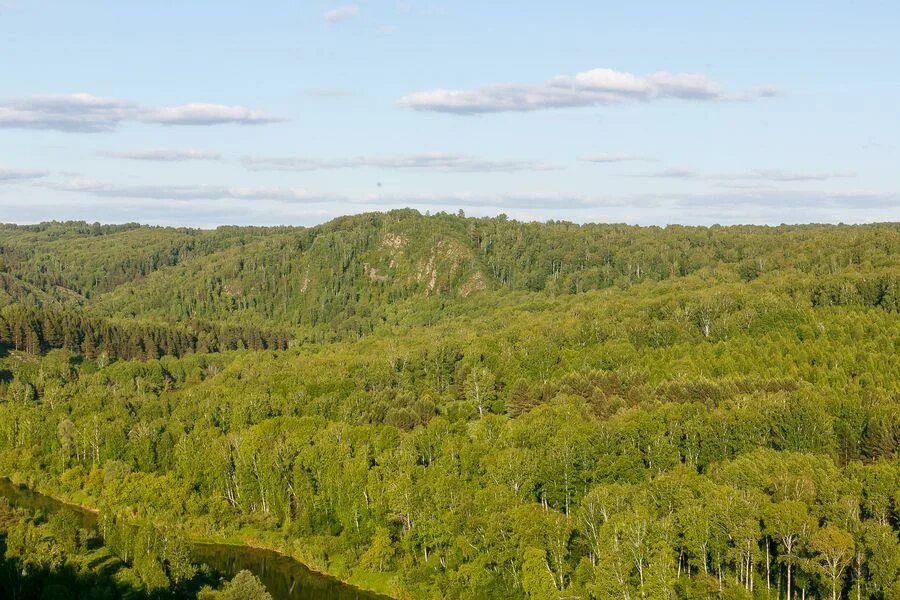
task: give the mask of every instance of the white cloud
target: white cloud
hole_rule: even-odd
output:
[[[283,121],[283,119],[273,118],[260,111],[240,106],[229,106],[205,103],[192,103],[183,105],[149,110],[142,115],[140,120],[150,123],[156,123],[166,125],[212,125],[232,123],[243,125],[255,125]]]
[[[177,162],[195,160],[221,160],[221,154],[216,152],[194,149],[138,149],[140,150],[100,152],[100,155],[113,158],[148,161]]]
[[[558,170],[559,167],[529,160],[487,160],[464,154],[430,152],[410,155],[380,157],[376,156],[363,156],[344,159],[327,159],[295,157],[277,158],[245,157],[242,162],[248,169],[256,171],[307,171],[361,168],[372,168],[394,170],[414,170],[448,172],[501,172]]]
[[[775,91],[769,88],[735,94],[725,93],[720,85],[699,74],[658,72],[646,77],[605,68],[598,68],[570,76],[558,76],[540,84],[493,84],[473,90],[454,90],[438,89],[416,92],[402,97],[397,101],[400,106],[418,110],[462,114],[474,114],[513,111],[532,111],[545,109],[607,105],[650,101],[664,99],[676,99],[696,101],[712,101],[755,98],[774,95]]]
[[[39,96],[0,101],[0,128],[49,129],[64,131],[86,131],[91,132],[112,130],[124,120],[134,119],[139,111],[137,105],[129,102],[82,93],[66,95]]]
[[[359,8],[356,4],[351,4],[338,7],[334,9],[326,11],[324,14],[324,19],[330,24],[336,23],[356,17],[359,13]]]
[[[83,93],[76,94],[37,96],[0,101],[0,128],[11,128],[53,130],[68,132],[99,132],[115,130],[122,122],[141,122],[168,125],[215,125],[228,123],[246,125],[265,124],[284,120],[268,116],[260,111],[243,107],[204,103],[195,103],[159,108],[143,106],[133,102]]]
[[[49,175],[49,171],[40,169],[32,169],[8,168],[0,167],[0,184],[9,183],[14,183],[33,180],[43,178]]]

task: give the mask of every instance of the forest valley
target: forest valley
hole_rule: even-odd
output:
[[[224,227],[208,230],[74,223],[0,227],[0,474],[61,499],[101,510],[100,538],[82,541],[62,517],[46,520],[3,506],[0,525],[5,560],[45,573],[61,566],[88,574],[110,560],[135,594],[238,598],[206,587],[178,548],[153,536],[243,542],[279,549],[314,569],[397,598],[668,599],[900,599],[900,224],[700,227],[525,223],[405,210],[345,217],[313,228]]]

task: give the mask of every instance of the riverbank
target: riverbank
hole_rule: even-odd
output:
[[[236,562],[252,572],[256,569],[264,580],[268,576],[274,597],[294,598],[298,579],[302,580],[302,587],[307,590],[319,590],[328,597],[369,600],[387,600],[402,596],[386,576],[380,580],[363,579],[358,577],[344,578],[312,566],[276,542],[263,539],[267,532],[224,531],[209,535],[185,526],[184,521],[175,525],[183,537],[194,549],[197,560],[221,571],[224,564],[233,570]],[[71,508],[80,515],[91,515],[95,526],[99,509],[96,504],[88,504],[90,497],[72,497],[44,482],[13,475],[4,478],[21,493],[39,497],[29,499],[48,511],[46,500],[51,501],[61,507]],[[156,528],[173,527],[171,522],[144,519]],[[284,582],[274,578],[279,569],[285,572]]]

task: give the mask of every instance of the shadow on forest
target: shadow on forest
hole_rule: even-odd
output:
[[[223,581],[208,569],[201,570],[191,579],[176,586],[148,591],[128,582],[126,578],[115,576],[126,567],[122,562],[109,556],[99,556],[94,560],[78,566],[68,563],[54,564],[53,557],[45,557],[44,564],[38,565],[6,557],[6,536],[0,536],[0,598],[11,600],[64,600],[73,599],[96,600],[158,600],[176,598],[193,599],[204,586],[217,587]]]
[[[345,585],[336,579],[315,573],[294,559],[271,550],[244,546],[202,543],[186,544],[189,561],[193,566],[192,578],[170,587],[175,574],[167,571],[174,566],[157,555],[155,561],[132,560],[127,567],[97,535],[97,514],[72,506],[0,477],[0,533],[3,525],[4,507],[25,512],[8,519],[9,524],[26,516],[37,535],[24,540],[20,531],[8,541],[20,550],[7,558],[5,538],[0,534],[0,598],[102,598],[106,599],[193,598],[205,584],[217,589],[243,572],[251,573],[272,597],[299,600],[317,600],[321,598],[348,600],[373,600],[385,597]],[[66,561],[45,555],[63,552],[44,549],[38,539],[45,541],[61,537],[71,544],[75,529],[83,532],[74,535],[80,542],[79,551],[70,554],[74,560]],[[136,540],[134,528],[126,524],[119,532],[132,541]],[[157,581],[161,593],[147,593],[144,581]],[[184,564],[176,559],[175,569],[185,578]],[[53,585],[62,595],[43,591],[47,585]],[[70,568],[38,568],[47,565],[76,565]],[[126,542],[131,558],[135,555],[134,546]],[[22,554],[37,556],[33,560],[17,558]],[[107,590],[102,593],[92,592],[94,588]],[[12,593],[21,588],[29,593]]]

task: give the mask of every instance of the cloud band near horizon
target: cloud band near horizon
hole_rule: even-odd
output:
[[[719,209],[738,206],[776,208],[783,207],[786,202],[795,207],[826,208],[900,208],[900,194],[864,191],[830,192],[799,190],[754,190],[724,193],[636,194],[613,196],[596,196],[555,192],[514,192],[499,194],[464,192],[438,194],[428,193],[399,193],[354,195],[329,193],[291,187],[242,187],[215,185],[123,184],[102,182],[90,179],[75,179],[63,182],[42,182],[34,184],[65,192],[77,193],[111,199],[177,200],[181,201],[202,200],[274,201],[286,203],[385,206],[434,206],[487,207],[528,210],[535,209],[575,210],[603,207],[682,207]]]

